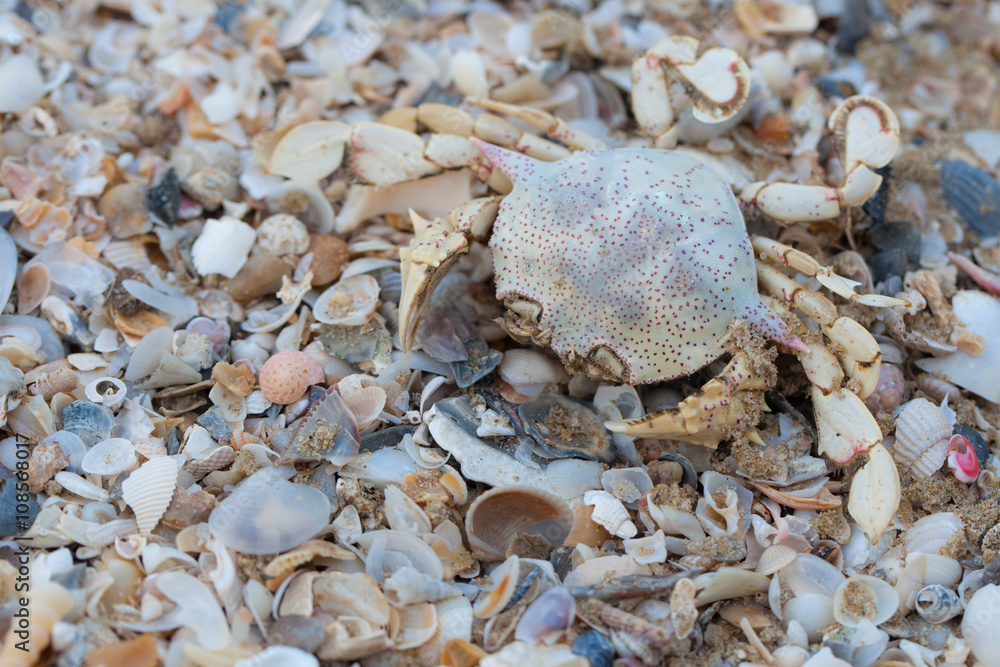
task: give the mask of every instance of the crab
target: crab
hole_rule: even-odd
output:
[[[880,361],[879,345],[863,326],[838,314],[835,305],[820,293],[803,287],[780,269],[785,266],[815,278],[832,292],[855,303],[873,306],[902,305],[898,299],[854,293],[854,285],[804,253],[765,237],[749,237],[731,184],[704,161],[680,151],[651,148],[587,150],[549,163],[472,137],[471,141],[486,158],[485,180],[498,170],[513,184],[509,195],[485,197],[458,208],[446,219],[427,220],[411,211],[416,238],[401,254],[404,281],[400,307],[400,340],[404,350],[410,349],[426,297],[472,241],[487,241],[493,253],[497,297],[507,306],[502,325],[514,338],[553,349],[571,373],[601,380],[638,385],[690,375],[719,357],[735,320],[799,358],[810,381],[822,452],[842,464],[881,441],[881,431],[862,401],[876,386]],[[744,188],[741,199],[784,222],[833,218],[844,208],[864,202],[881,184],[875,170],[890,161],[898,141],[898,126],[891,111],[877,100],[857,96],[842,103],[831,116],[831,127],[846,127],[847,174],[843,188],[757,183]],[[610,430],[635,436],[675,438],[714,447],[740,429],[754,440],[753,424],[744,423],[747,403],[775,383],[746,352],[737,351],[723,372],[673,410],[605,424]],[[487,103],[549,130],[559,125],[537,111]],[[790,310],[799,309],[835,344],[832,352]]]

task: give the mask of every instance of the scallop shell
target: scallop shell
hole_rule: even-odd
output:
[[[771,545],[764,550],[759,559],[756,570],[759,574],[769,575],[773,574],[791,563],[795,560],[797,553],[793,548],[779,543]]]
[[[263,220],[257,229],[257,236],[258,242],[263,248],[276,255],[285,255],[289,254],[300,255],[308,251],[310,242],[309,233],[307,227],[295,217],[286,213],[278,213]]]
[[[170,457],[157,457],[148,461],[132,474],[122,484],[122,497],[134,513],[141,533],[150,533],[154,529],[169,505],[173,496],[179,472],[177,465]]]
[[[383,388],[376,386],[368,386],[346,394],[341,394],[344,402],[356,418],[359,429],[363,429],[374,423],[385,407],[387,394]]]
[[[896,440],[893,449],[894,458],[909,470],[913,476],[919,479],[926,478],[942,467],[947,457],[947,446],[952,433],[951,423],[943,410],[926,399],[917,398],[904,405],[896,420]]]
[[[138,462],[133,445],[129,440],[122,438],[112,438],[99,443],[90,449],[83,458],[81,465],[84,472],[106,476],[113,475],[131,469]]]
[[[610,534],[627,539],[634,537],[638,531],[635,525],[631,520],[630,514],[621,501],[605,491],[587,491],[584,495],[584,503],[595,507],[590,517],[593,522],[604,527]]]
[[[573,520],[573,514],[566,502],[554,494],[530,487],[521,486],[496,487],[480,495],[470,506],[466,516],[466,528],[471,549],[482,560],[500,561],[505,559],[508,547],[518,536],[526,534],[540,535],[553,545],[561,545],[569,533]]]
[[[18,295],[17,312],[21,315],[26,315],[39,307],[41,303],[49,293],[51,286],[51,280],[49,270],[44,263],[37,262],[26,266],[17,282]]]
[[[844,626],[855,628],[859,627],[862,621],[866,620],[877,626],[886,621],[896,613],[899,603],[899,595],[890,584],[878,578],[864,575],[856,575],[849,578],[838,587],[834,595],[833,613],[836,620]]]
[[[342,279],[319,296],[314,305],[313,314],[318,322],[343,326],[356,326],[366,324],[378,307],[380,289],[377,281],[367,273]]]
[[[265,398],[280,405],[287,405],[300,399],[305,393],[309,386],[324,382],[325,376],[319,364],[305,353],[296,350],[282,351],[269,358],[260,371],[260,386]]]

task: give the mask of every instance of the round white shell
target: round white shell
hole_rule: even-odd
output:
[[[130,469],[138,462],[133,445],[129,440],[122,438],[112,438],[97,444],[88,451],[83,458],[81,468],[87,473],[102,475],[112,475]]]

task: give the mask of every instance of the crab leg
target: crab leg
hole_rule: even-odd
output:
[[[735,116],[743,106],[748,96],[750,85],[749,68],[737,53],[729,49],[711,48],[697,58],[698,41],[690,37],[668,37],[661,40],[646,52],[644,56],[635,60],[632,67],[632,106],[642,134],[652,137],[654,148],[672,149],[677,143],[677,129],[674,124],[675,112],[671,104],[669,90],[671,83],[678,82],[684,86],[692,100],[694,117],[704,123],[719,123]]]
[[[797,184],[756,182],[747,186],[739,196],[743,202],[757,206],[762,212],[783,223],[832,219],[838,216],[843,208],[861,205],[876,193],[882,182],[882,177],[873,171],[889,163],[898,149],[900,129],[898,121],[889,107],[879,100],[864,96],[853,96],[841,103],[830,116],[829,128],[834,131],[842,145],[841,154],[846,175],[842,186],[837,188]]]
[[[399,330],[401,347],[404,352],[409,351],[413,345],[416,329],[429,302],[428,298],[436,286],[461,255],[468,251],[470,240],[483,240],[488,233],[496,216],[500,198],[493,196],[474,200],[452,211],[448,219],[427,220],[411,210],[410,215],[416,236],[409,246],[400,250],[402,284],[399,311]]]
[[[518,118],[546,134],[550,137],[564,143],[571,148],[581,150],[597,150],[606,149],[607,145],[602,141],[574,128],[561,119],[554,116],[540,109],[518,106],[483,98],[469,98],[469,103]]]
[[[726,431],[740,425],[746,418],[748,405],[742,394],[746,392],[762,392],[773,386],[775,378],[758,376],[752,371],[753,365],[744,352],[733,357],[722,373],[705,384],[697,395],[689,396],[674,409],[650,414],[642,418],[610,421],[605,423],[605,427],[614,432],[636,437],[659,438],[673,438],[714,448],[723,440],[731,437]]]

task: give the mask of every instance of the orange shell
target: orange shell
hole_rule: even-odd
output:
[[[274,403],[285,405],[300,399],[311,385],[323,382],[325,378],[323,371],[317,362],[303,352],[292,350],[279,353],[269,358],[260,371],[259,383],[262,392],[266,398]]]

